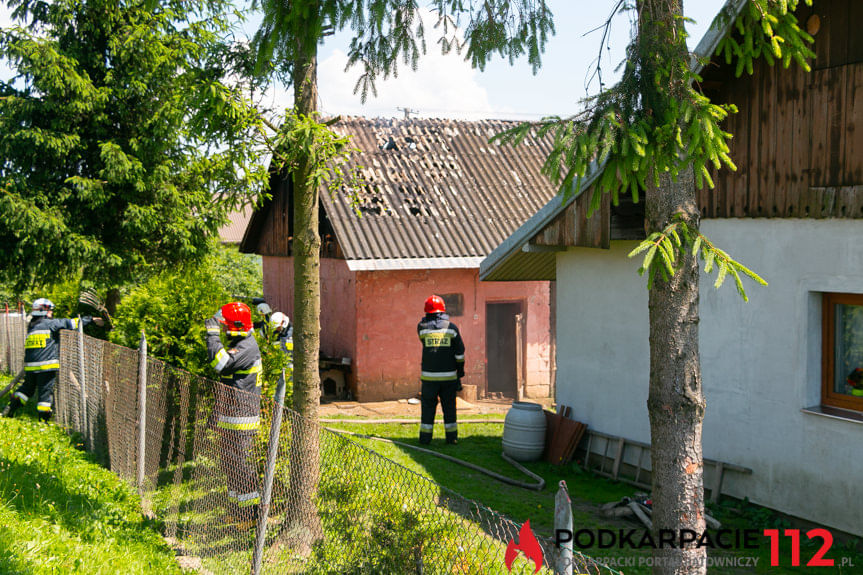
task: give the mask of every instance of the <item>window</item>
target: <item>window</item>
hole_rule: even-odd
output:
[[[463,316],[463,294],[459,293],[452,293],[450,294],[442,294],[441,297],[444,301],[446,309],[448,315],[452,317]]]
[[[822,404],[828,406],[863,411],[863,372],[855,372],[859,368],[863,369],[863,295],[825,293],[823,303],[823,324],[822,383]]]

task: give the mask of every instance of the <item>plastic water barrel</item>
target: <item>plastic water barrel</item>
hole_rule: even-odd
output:
[[[518,461],[533,461],[539,459],[543,452],[545,444],[546,420],[541,405],[534,403],[514,401],[505,418],[502,443],[504,453]]]

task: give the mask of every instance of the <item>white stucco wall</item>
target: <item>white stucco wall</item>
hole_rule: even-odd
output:
[[[702,229],[712,241],[764,277],[771,284],[765,288],[746,282],[750,303],[741,301],[730,278],[718,291],[711,286],[715,277],[702,276],[700,307],[700,351],[707,406],[704,430],[704,456],[754,469],[750,477],[727,472],[724,490],[781,511],[863,536],[863,423],[832,419],[800,411],[820,402],[821,338],[821,292],[863,293],[863,222],[851,220],[761,220],[707,220]],[[598,431],[649,442],[649,424],[646,409],[649,364],[647,295],[644,279],[637,276],[638,262],[625,257],[635,242],[614,242],[611,250],[571,249],[557,257],[558,305],[557,338],[558,402],[573,406],[576,417]]]

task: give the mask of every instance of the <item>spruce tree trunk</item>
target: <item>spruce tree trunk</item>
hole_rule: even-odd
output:
[[[320,394],[319,359],[320,337],[320,279],[319,190],[309,184],[311,167],[308,162],[301,161],[293,174],[294,220],[294,235],[292,245],[294,264],[294,377],[293,404],[300,417],[293,422],[292,429],[289,508],[289,523],[298,534],[300,546],[305,547],[320,537],[321,530],[314,499],[319,476],[319,441],[317,425]],[[299,115],[309,116],[316,112],[318,93],[317,81],[316,40],[306,47],[302,38],[297,38],[293,75],[295,112]],[[317,7],[309,7],[310,18],[316,18]]]
[[[651,431],[653,521],[655,541],[659,544],[663,532],[673,534],[676,544],[674,548],[665,547],[656,551],[653,573],[657,575],[693,575],[706,573],[706,548],[697,549],[691,542],[684,550],[679,547],[682,530],[689,530],[700,536],[705,530],[703,479],[702,426],[705,404],[701,381],[698,341],[698,321],[699,273],[697,257],[693,256],[691,247],[685,246],[677,255],[679,269],[667,281],[658,273],[649,294],[650,372],[648,406]],[[685,77],[676,71],[690,62],[683,32],[681,0],[639,0],[639,57],[642,70],[642,100],[647,110],[661,118],[674,102],[688,96]],[[646,225],[648,234],[662,230],[677,216],[682,218],[693,232],[698,230],[699,220],[692,167],[679,173],[676,181],[666,173],[661,174],[659,186],[646,190]],[[665,78],[662,85],[656,85],[656,78]],[[665,76],[656,72],[669,71]]]
[[[667,282],[657,277],[649,294],[650,371],[648,406],[651,430],[652,491],[654,536],[659,543],[662,530],[670,531],[679,543],[681,530],[691,530],[700,536],[705,530],[704,511],[702,437],[702,425],[705,403],[702,389],[698,342],[698,265],[690,250],[682,250],[682,268]],[[646,207],[651,231],[662,228],[659,222],[670,222],[673,214],[682,210],[694,219],[687,220],[697,226],[693,175],[690,168],[673,182],[668,175],[662,176],[659,188],[648,192]],[[664,549],[654,554],[659,560],[652,571],[656,574],[706,574],[706,549],[691,547],[687,549]]]

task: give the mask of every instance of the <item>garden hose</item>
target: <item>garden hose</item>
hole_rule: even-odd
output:
[[[368,439],[385,442],[412,449],[447,460],[474,470],[484,474],[504,483],[518,487],[537,491],[541,491],[545,485],[545,479],[527,469],[519,463],[504,453],[501,453],[502,458],[523,473],[534,479],[536,483],[523,482],[507,477],[485,468],[447,455],[424,448],[394,440],[344,430],[340,430],[329,428],[324,428],[336,434],[345,434]]]
[[[421,423],[421,419],[392,418],[386,419],[349,419],[327,418],[322,418],[318,420],[323,423],[329,423],[368,424],[388,424],[392,423],[403,424],[411,424],[415,425]],[[464,424],[469,423],[481,423],[504,424],[504,419],[465,419],[458,422]],[[437,420],[439,423],[441,420]]]

